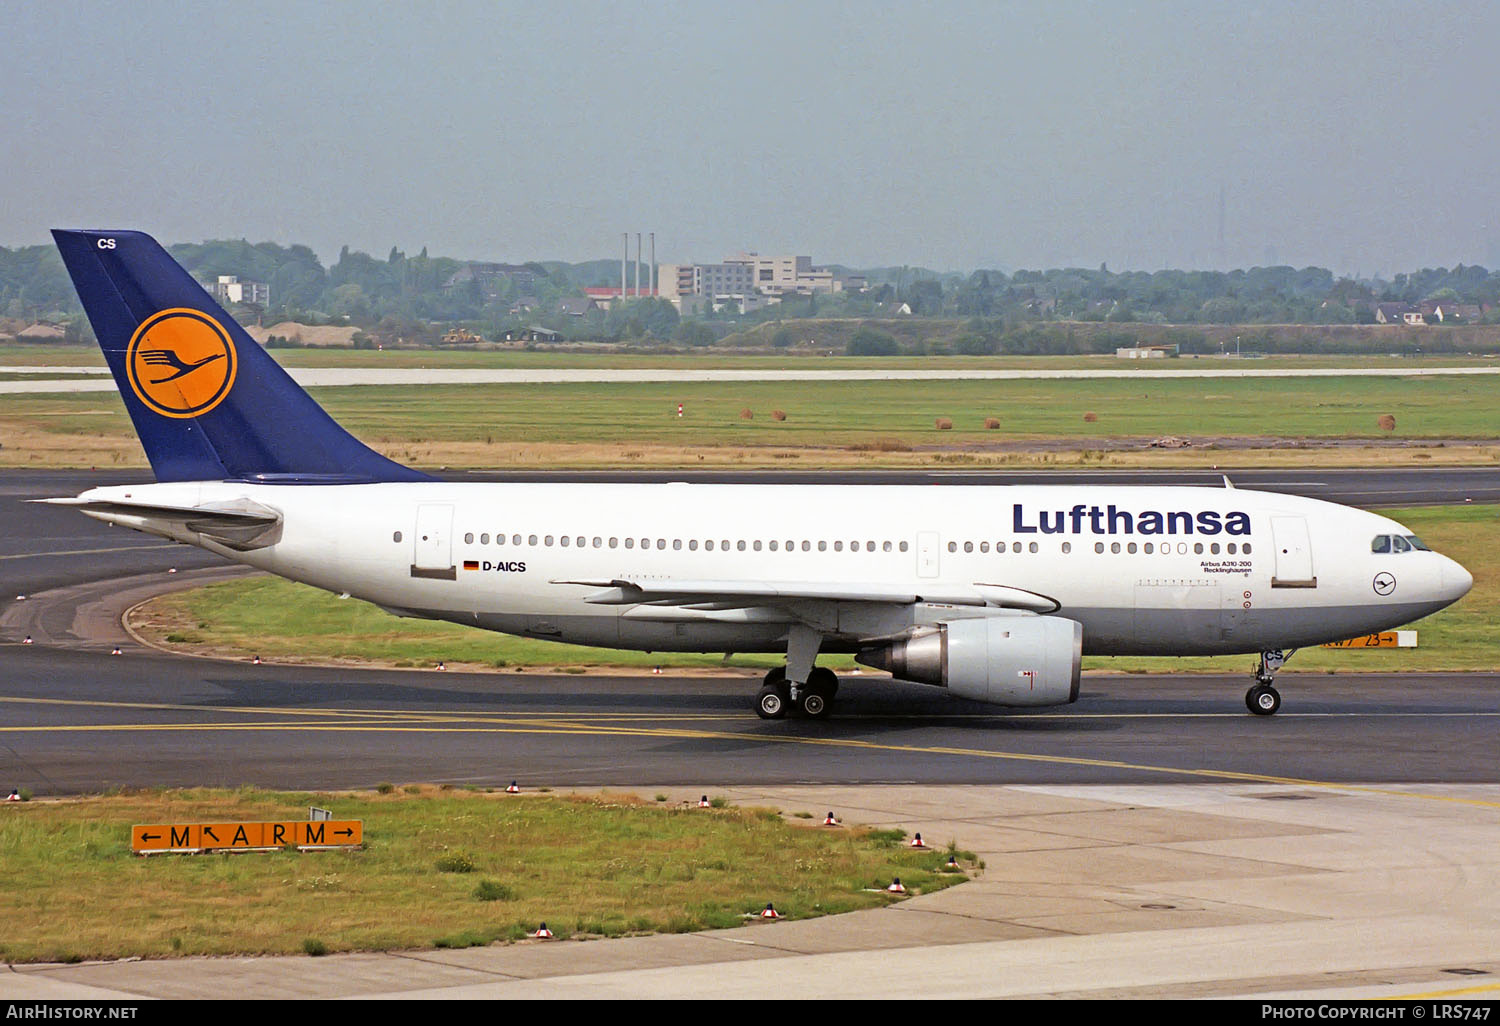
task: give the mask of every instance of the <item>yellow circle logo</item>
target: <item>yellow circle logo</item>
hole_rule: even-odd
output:
[[[162,415],[174,418],[193,418],[212,410],[227,396],[235,377],[237,366],[235,349],[226,331],[217,321],[196,309],[179,308],[160,311],[142,323],[133,336],[126,351],[126,366],[131,389],[146,406]]]

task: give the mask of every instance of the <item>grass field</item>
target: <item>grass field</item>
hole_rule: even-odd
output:
[[[138,608],[132,617],[132,628],[166,647],[236,658],[353,663],[426,668],[442,660],[449,668],[529,670],[547,668],[573,673],[606,666],[645,666],[763,668],[781,664],[778,657],[737,655],[726,664],[720,656],[620,652],[523,639],[452,625],[394,617],[365,602],[340,599],[309,587],[273,578],[258,577],[165,596]],[[1492,627],[1500,618],[1500,507],[1483,505],[1386,511],[1437,549],[1464,564],[1476,578],[1473,591],[1458,604],[1416,623],[1420,644],[1416,649],[1331,650],[1302,649],[1288,666],[1289,672],[1368,671],[1493,671],[1500,667],[1500,646]],[[1195,658],[1088,657],[1084,668],[1116,672],[1250,672],[1254,656]],[[830,656],[819,661],[842,672],[854,667],[851,656]]]
[[[948,851],[911,851],[901,830],[822,829],[822,810],[789,810],[792,820],[766,809],[700,808],[605,793],[594,797],[486,794],[408,785],[382,794],[288,794],[259,791],[157,791],[7,806],[0,818],[0,858],[9,882],[0,901],[0,955],[6,962],[464,947],[520,939],[544,921],[558,938],[690,931],[742,925],[769,901],[786,917],[803,918],[883,905],[896,899],[882,889],[898,876],[911,894],[940,889],[966,878],[945,868]],[[360,850],[137,857],[130,852],[131,825],[306,819],[309,805],[330,809],[338,819],[362,819],[365,844]],[[972,853],[956,853],[972,867]]]
[[[1146,377],[1108,380],[779,382],[646,384],[368,386],[314,389],[314,398],[355,435],[396,460],[426,467],[650,466],[939,466],[944,464],[1251,465],[1310,458],[1293,440],[1339,443],[1340,451],[1316,450],[1318,462],[1495,460],[1500,447],[1439,445],[1450,439],[1500,440],[1500,404],[1493,402],[1494,382],[1486,378],[1163,379]],[[6,396],[0,403],[0,466],[139,466],[145,461],[118,396],[103,394]],[[1195,448],[1114,453],[1102,450],[1133,441],[1137,448],[1160,436],[1188,436],[1200,442]],[[1378,426],[1384,415],[1396,418],[1393,432]]]

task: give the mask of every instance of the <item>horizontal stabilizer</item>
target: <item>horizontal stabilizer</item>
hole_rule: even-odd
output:
[[[247,551],[272,545],[280,540],[283,517],[281,512],[246,498],[199,506],[175,506],[116,499],[89,499],[80,497],[33,500],[41,503],[74,508],[97,519],[172,537],[181,532],[189,532],[237,551]]]

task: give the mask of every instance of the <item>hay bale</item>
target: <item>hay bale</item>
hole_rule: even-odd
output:
[[[985,419],[984,426],[987,430],[999,429],[1000,423],[998,418],[990,417]]]
[[[1394,416],[1389,414],[1381,416],[1378,420],[1378,426],[1383,430],[1388,432],[1395,430],[1396,422]]]
[[[749,408],[745,408],[740,411],[740,419],[747,420],[752,420],[754,416],[753,411]]]
[[[1084,414],[1083,419],[1085,423],[1095,423],[1098,419],[1097,413],[1091,411]]]
[[[951,419],[942,417],[936,419],[935,423],[937,430],[951,430],[953,426]]]
[[[779,409],[777,409],[772,411],[771,415],[773,419],[779,422],[787,419],[786,413]]]

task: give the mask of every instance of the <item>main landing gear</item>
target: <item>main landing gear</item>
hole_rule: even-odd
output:
[[[820,633],[798,624],[789,630],[787,667],[774,669],[767,673],[756,700],[756,712],[762,719],[781,719],[794,707],[809,718],[820,719],[830,716],[838,686],[838,678],[831,670],[813,665],[822,639]]]
[[[768,672],[756,700],[756,713],[763,719],[783,719],[793,707],[811,719],[823,719],[831,714],[838,687],[838,678],[832,671],[822,667],[815,667],[809,672],[807,682],[796,689],[796,698],[792,697],[793,685],[787,678],[786,669],[778,667]]]
[[[1294,651],[1268,650],[1262,652],[1254,674],[1256,682],[1246,693],[1245,699],[1248,709],[1256,715],[1267,716],[1275,714],[1281,706],[1281,696],[1273,685],[1275,673],[1282,667]]]

